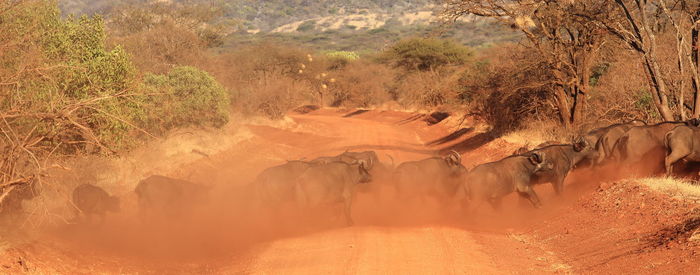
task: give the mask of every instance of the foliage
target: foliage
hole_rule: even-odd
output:
[[[348,51],[330,51],[325,53],[326,57],[333,58],[342,59],[350,61],[358,60],[360,58],[358,54],[356,52]]]
[[[149,74],[144,77],[146,88],[157,95],[148,98],[148,114],[146,123],[148,129],[163,132],[174,128],[190,126],[205,126],[220,127],[228,121],[230,100],[228,94],[220,84],[209,74],[193,67],[182,66],[174,68],[168,75],[159,75]]]
[[[329,68],[331,70],[336,70],[347,66],[350,62],[358,60],[360,58],[358,54],[354,52],[346,51],[330,51],[325,53],[325,55],[328,59],[330,63]]]
[[[135,96],[137,79],[134,68],[127,55],[121,48],[107,49],[104,44],[105,35],[103,22],[100,17],[86,17],[62,19],[55,4],[47,1],[0,1],[0,85],[0,133],[0,203],[11,194],[18,195],[12,190],[34,190],[56,156],[84,153],[110,153],[129,148],[135,144],[134,136],[136,127],[130,122],[144,114]]]
[[[455,97],[454,83],[450,81],[446,80],[444,76],[433,72],[419,72],[408,75],[403,79],[397,83],[397,97],[400,103],[405,106],[416,107],[427,107],[431,108],[446,104],[452,101]]]
[[[388,91],[393,83],[394,76],[394,72],[390,69],[382,65],[365,62],[353,62],[339,71],[328,85],[331,106],[360,107],[364,108],[376,106],[392,98]]]
[[[447,65],[462,65],[469,61],[473,54],[472,50],[467,47],[448,40],[437,39],[433,38],[411,38],[402,40],[398,42],[384,52],[380,58],[381,61],[396,67],[400,67],[410,71],[427,71],[434,70]]]
[[[238,25],[238,21],[233,19],[223,17],[225,10],[221,3],[208,3],[204,1],[186,1],[156,1],[144,3],[135,3],[127,2],[115,6],[109,14],[111,31],[112,29],[116,35],[123,36],[145,32],[165,24],[173,24],[182,29],[196,34],[201,41],[203,46],[214,47],[222,45],[224,36],[233,31]]]
[[[326,62],[322,56],[312,56],[310,51],[294,47],[276,45],[271,43],[264,43],[244,47],[218,56],[215,63],[209,66],[209,70],[228,90],[236,92],[232,95],[234,109],[250,115],[260,114],[275,119],[282,118],[287,111],[303,103],[317,104],[321,100],[323,79],[326,75]]]
[[[134,63],[140,71],[162,74],[169,72],[174,66],[183,65],[197,66],[201,61],[206,60],[204,42],[199,38],[197,34],[189,30],[171,22],[164,22],[147,30],[122,36],[116,34],[111,36],[109,42],[116,45],[121,45],[133,58]]]
[[[299,25],[296,30],[299,32],[305,32],[314,30],[314,29],[316,25],[316,21],[312,20],[308,20]]]
[[[3,92],[11,95],[0,100],[0,105],[4,111],[24,111],[48,114],[61,110],[68,112],[51,118],[31,116],[15,121],[14,127],[36,127],[34,134],[44,137],[44,144],[63,148],[67,152],[84,149],[90,151],[119,150],[130,146],[127,136],[130,132],[129,121],[144,114],[139,106],[131,100],[136,81],[135,70],[124,50],[118,47],[108,51],[104,46],[105,35],[103,21],[99,16],[61,19],[57,8],[49,4],[31,4],[22,4],[2,17],[3,29],[13,33],[25,33],[29,37],[24,47],[11,47],[4,56],[2,64],[15,64],[2,74],[16,80],[15,85],[5,86]],[[83,142],[71,143],[64,142],[77,139]],[[26,70],[27,65],[34,70]]]

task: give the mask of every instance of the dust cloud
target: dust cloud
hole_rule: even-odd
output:
[[[149,262],[165,262],[178,261],[195,262],[228,259],[252,249],[258,244],[281,239],[345,227],[342,215],[342,203],[310,211],[299,210],[292,199],[279,205],[262,205],[249,185],[251,181],[219,183],[213,186],[208,202],[177,216],[144,216],[135,204],[134,194],[127,194],[120,213],[108,215],[104,223],[78,223],[56,227],[48,235],[69,244],[72,249],[95,252],[105,256],[136,259]],[[433,198],[402,200],[394,193],[393,180],[390,175],[375,176],[375,180],[367,184],[357,186],[357,192],[353,203],[352,214],[358,226],[406,227],[428,225],[447,225],[472,230],[501,232],[533,224],[559,214],[564,207],[572,205],[582,193],[594,191],[600,181],[619,178],[616,167],[605,167],[594,170],[580,169],[572,173],[567,180],[566,190],[563,196],[556,196],[549,184],[536,186],[536,190],[546,205],[541,209],[535,209],[526,201],[513,194],[506,197],[501,211],[492,210],[488,205],[482,206],[476,214],[468,215],[457,201],[446,202]],[[254,175],[246,175],[241,178],[254,178]],[[259,171],[265,167],[261,167],[250,171]]]
[[[177,172],[166,175],[211,187],[208,201],[193,208],[178,216],[145,216],[139,208],[133,188],[138,181],[133,174],[123,176],[129,183],[106,190],[122,198],[121,212],[108,215],[103,223],[60,223],[42,232],[39,241],[60,247],[65,255],[91,255],[105,262],[135,263],[136,269],[158,263],[162,266],[191,263],[197,265],[201,263],[230,266],[233,261],[246,265],[248,255],[278,240],[310,235],[345,228],[341,204],[318,207],[312,211],[299,209],[292,198],[278,205],[263,204],[250,186],[259,172],[268,167],[285,163],[280,154],[290,159],[311,158],[323,155],[332,155],[343,150],[333,143],[336,139],[312,134],[296,132],[292,135],[278,128],[258,126],[249,128],[255,133],[269,138],[243,139],[222,146],[236,145],[230,150],[218,149],[210,156],[194,162],[182,157],[188,164],[168,167]],[[396,195],[394,183],[391,173],[375,174],[371,183],[357,185],[352,208],[352,215],[357,227],[397,227],[448,226],[474,232],[507,232],[532,225],[563,214],[583,195],[595,191],[601,182],[625,178],[633,172],[646,171],[642,168],[632,168],[610,165],[597,168],[578,167],[567,178],[563,195],[557,197],[549,184],[534,186],[544,205],[542,209],[535,209],[514,194],[505,197],[502,211],[495,211],[488,205],[483,206],[475,213],[467,213],[462,202],[429,197],[405,200]],[[332,121],[317,120],[311,126],[339,131],[338,135],[351,136],[353,144],[396,144],[409,144],[410,140],[392,126],[367,123],[366,127],[389,133],[392,140],[377,139],[388,138],[386,134],[369,136],[357,133],[355,123],[338,124],[333,128],[321,123],[336,123]],[[119,165],[106,169],[96,165],[69,172],[75,175],[71,184],[91,183],[96,177],[83,175],[128,170]],[[413,150],[392,148],[375,150],[383,159],[388,154],[397,161],[387,166],[394,166],[401,162],[420,159],[427,156]],[[143,157],[129,165],[144,167],[152,166],[166,159],[165,154],[156,156],[143,152]],[[66,204],[66,196],[57,196],[55,204]],[[183,155],[193,149],[179,148]],[[464,163],[469,168],[480,163]],[[64,214],[65,219],[73,218],[71,214]],[[437,132],[433,135],[438,137],[446,133]],[[480,159],[472,154],[469,159]]]

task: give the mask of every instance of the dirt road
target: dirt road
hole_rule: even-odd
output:
[[[329,230],[299,237],[277,240],[267,244],[253,255],[248,272],[259,274],[479,274],[522,273],[556,271],[550,267],[557,261],[555,256],[533,248],[528,248],[521,242],[504,234],[489,232],[471,232],[461,228],[431,224],[428,217],[423,216],[424,224],[401,227],[371,225],[390,218],[372,215],[374,205],[369,202],[370,198],[361,194],[355,207],[356,219],[360,222],[356,227]],[[393,112],[374,112],[348,116],[328,109],[310,114],[291,116],[300,126],[291,130],[293,134],[262,126],[252,127],[253,132],[272,143],[277,143],[280,150],[284,148],[299,157],[311,157],[336,154],[348,148],[355,150],[376,150],[383,161],[390,161],[388,154],[397,162],[429,157],[434,151],[465,141],[464,137],[445,142],[436,148],[423,145],[449,135],[449,131],[440,125],[429,126],[420,119],[413,120],[409,114]],[[488,247],[492,242],[498,243],[498,248]],[[552,263],[542,262],[545,257]]]
[[[567,185],[567,197],[554,198],[549,186],[537,186],[546,207],[538,211],[516,206],[516,200],[507,201],[504,213],[485,213],[478,222],[466,222],[460,219],[446,219],[435,205],[414,205],[382,202],[391,197],[383,183],[376,183],[384,195],[378,198],[370,193],[359,193],[352,212],[357,226],[348,227],[335,226],[272,238],[243,246],[222,246],[209,258],[172,262],[159,262],[122,255],[118,257],[84,250],[63,239],[48,237],[0,252],[0,273],[97,274],[456,274],[614,273],[621,270],[635,273],[700,272],[700,261],[694,261],[700,254],[700,244],[684,241],[692,232],[672,230],[697,208],[696,204],[677,201],[632,184],[598,186],[586,173],[573,176]],[[463,164],[468,167],[503,157],[516,146],[474,130],[471,125],[446,127],[443,123],[430,126],[416,114],[388,111],[359,111],[319,110],[308,114],[290,114],[293,121],[279,125],[246,125],[253,136],[227,150],[181,168],[169,175],[221,186],[242,185],[249,182],[264,168],[290,160],[336,154],[347,150],[376,150],[382,161],[388,163],[419,159],[452,149],[464,152]],[[183,249],[175,242],[168,242],[166,249]],[[116,236],[126,235],[124,229],[112,229]],[[645,259],[648,265],[639,265],[639,259]],[[214,222],[213,227],[224,227]]]

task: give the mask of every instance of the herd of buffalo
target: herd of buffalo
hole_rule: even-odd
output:
[[[530,201],[534,207],[540,208],[541,202],[533,188],[534,184],[551,183],[556,194],[563,192],[565,179],[571,170],[577,167],[597,168],[608,163],[616,163],[634,173],[647,175],[663,173],[670,177],[675,162],[700,162],[700,135],[699,120],[692,119],[687,121],[666,122],[650,125],[637,120],[595,129],[574,139],[571,144],[544,143],[532,148],[522,147],[501,160],[482,164],[470,169],[462,165],[460,153],[452,151],[447,155],[389,165],[381,162],[374,151],[354,152],[345,152],[335,156],[320,157],[309,161],[293,160],[264,170],[246,188],[248,195],[258,204],[270,208],[294,206],[302,210],[326,208],[331,205],[342,205],[342,213],[338,212],[336,216],[343,217],[347,225],[353,225],[351,210],[354,196],[360,186],[372,186],[378,177],[385,187],[388,181],[395,191],[395,197],[401,200],[422,200],[430,198],[443,202],[459,202],[462,206],[474,210],[485,201],[498,210],[503,197],[513,192]],[[153,213],[166,217],[179,214],[193,204],[206,202],[211,188],[183,180],[154,175],[139,182],[134,191],[137,197],[140,213],[147,215]],[[105,213],[119,211],[119,199],[94,185],[84,184],[75,188],[72,197],[72,204],[78,209],[79,217],[104,217]]]

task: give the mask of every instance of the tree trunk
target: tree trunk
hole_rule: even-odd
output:
[[[666,89],[665,82],[661,79],[659,66],[655,59],[651,54],[654,51],[650,51],[650,53],[644,54],[644,61],[646,70],[648,74],[649,78],[650,85],[653,91],[651,91],[654,104],[658,111],[664,121],[674,121],[673,114],[668,105],[668,100],[666,94]]]
[[[572,124],[575,125],[579,124],[583,118],[584,113],[586,105],[586,98],[588,93],[590,89],[590,82],[591,66],[590,57],[592,56],[587,53],[582,53],[577,63],[578,65],[578,71],[577,75],[578,77],[574,97],[572,120]],[[591,52],[590,54],[595,54],[595,52]]]
[[[698,30],[698,24],[694,24],[691,33],[691,50],[692,62],[695,66],[691,66],[691,70],[694,70],[700,74],[700,55],[700,30]],[[697,77],[696,78],[694,74],[694,80],[692,84],[694,95],[694,100],[693,113],[692,117],[697,118],[700,116],[700,89]],[[693,22],[696,22],[696,20],[700,19],[700,11],[698,11],[693,18]]]
[[[682,34],[677,30],[676,40],[677,46],[676,48],[677,52],[677,64],[679,71],[680,76],[679,91],[679,95],[678,99],[679,103],[678,106],[678,110],[681,120],[686,120],[685,103],[685,72],[683,55],[684,53],[684,44],[683,46],[684,40]]]
[[[571,127],[571,116],[570,107],[567,98],[566,92],[564,91],[564,87],[558,85],[554,88],[557,107],[559,110],[560,117],[562,123],[565,128],[570,129]]]

